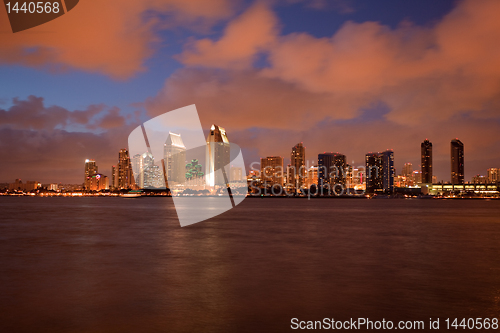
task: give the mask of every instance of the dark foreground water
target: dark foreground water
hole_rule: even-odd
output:
[[[373,320],[426,320],[441,316],[441,327],[445,318],[500,317],[500,201],[378,200],[357,200],[247,199],[238,207],[216,218],[184,228],[179,226],[170,198],[28,198],[0,197],[0,332],[267,332],[290,331],[291,319],[308,320],[366,318]]]

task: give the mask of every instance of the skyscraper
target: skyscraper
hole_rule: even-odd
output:
[[[292,148],[290,170],[289,175],[290,179],[286,180],[295,188],[298,189],[302,187],[305,182],[306,175],[305,162],[305,148],[302,142],[297,144]]]
[[[92,176],[96,175],[98,172],[98,168],[96,164],[95,160],[86,159],[85,162],[85,170],[84,185],[84,189],[89,190],[90,188],[90,183]]]
[[[367,153],[365,158],[366,170],[366,193],[373,193],[380,192],[388,194],[392,194],[394,187],[394,153],[391,149],[384,152],[372,153]]]
[[[488,183],[498,183],[500,180],[500,169],[498,168],[489,168],[488,170],[487,168],[487,173]]]
[[[169,132],[169,136],[164,144],[164,166],[167,180],[170,184],[170,187],[174,183],[181,183],[185,182],[186,178],[185,176],[186,172],[185,170],[186,166],[186,148],[180,135],[175,133]]]
[[[427,139],[421,143],[421,178],[422,176],[421,182],[425,184],[433,183],[432,157],[432,143]]]
[[[391,149],[381,153],[383,158],[383,189],[385,193],[393,194],[394,189],[394,178],[395,174],[394,163],[394,153]]]
[[[340,184],[344,188],[347,178],[347,171],[346,156],[342,154],[338,153],[325,153],[321,154],[318,154],[318,185],[321,186],[329,185],[332,190],[336,184]]]
[[[283,186],[283,172],[284,174],[283,165],[283,158],[279,156],[269,156],[271,157],[261,158],[261,182],[272,186],[276,184]]]
[[[132,168],[134,172],[134,177],[136,184],[139,188],[144,188],[153,187],[152,185],[155,174],[154,173],[154,158],[152,154],[148,152],[141,154],[137,154],[133,156],[132,161]]]
[[[413,168],[412,163],[408,163],[410,162],[406,163],[405,163],[402,169],[401,175],[407,177],[411,177],[413,172]]]
[[[451,183],[455,185],[464,185],[464,144],[458,139],[453,139],[451,142]]]
[[[224,167],[229,165],[230,161],[230,146],[225,129],[214,124],[211,127],[209,136],[207,137],[206,170],[206,177],[207,185],[211,186],[220,185],[224,185],[229,183],[229,175],[226,174]]]
[[[134,187],[135,185],[129,154],[127,149],[122,149],[119,151],[118,174],[118,189],[128,189]]]
[[[110,188],[114,189],[117,188],[117,181],[118,177],[117,170],[116,166],[113,165],[111,169],[112,176],[111,181]]]

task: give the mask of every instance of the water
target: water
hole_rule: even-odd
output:
[[[302,320],[343,319],[365,317],[375,320],[427,320],[434,318],[500,317],[500,201],[381,200],[277,199],[247,199],[238,207],[216,218],[183,228],[178,224],[170,198],[32,198],[0,197],[0,332],[289,332],[292,317]]]

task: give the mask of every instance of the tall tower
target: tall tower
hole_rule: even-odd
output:
[[[287,180],[294,188],[299,189],[302,187],[305,182],[306,175],[305,164],[305,148],[302,142],[297,144],[292,148],[291,157],[291,169],[289,174],[291,178]]]
[[[451,183],[454,185],[464,185],[464,144],[458,139],[453,139],[451,142]]]
[[[365,158],[366,170],[366,192],[369,193],[381,192],[383,193],[392,194],[394,189],[394,177],[395,173],[394,164],[394,153],[391,149],[384,152],[372,153],[367,153]]]
[[[377,191],[382,191],[383,187],[382,185],[383,173],[382,174],[383,166],[383,160],[379,153],[369,153],[365,155],[366,185],[366,193],[373,193]]]
[[[214,124],[210,127],[210,133],[207,139],[206,170],[206,177],[207,185],[211,186],[228,184],[229,182],[228,176],[225,171],[224,167],[230,165],[230,146],[225,129]]]
[[[395,174],[394,163],[394,153],[391,149],[381,153],[383,160],[383,176],[382,183],[384,192],[387,193],[392,194],[394,190],[394,178]]]
[[[164,167],[166,175],[166,180],[171,183],[181,183],[185,182],[186,154],[186,148],[180,135],[175,133],[169,132],[169,136],[164,144]]]
[[[429,184],[432,183],[433,174],[432,167],[432,143],[427,139],[421,143],[421,182],[425,184]]]
[[[125,189],[132,188],[135,184],[133,177],[132,169],[129,154],[127,149],[121,149],[119,152],[118,175],[118,189]]]
[[[283,165],[283,157],[279,156],[269,156],[271,157],[261,158],[261,182],[263,183],[265,182],[271,186],[277,184],[283,186],[283,172],[284,174]]]
[[[346,175],[347,171],[346,156],[342,154],[338,153],[325,153],[321,154],[318,154],[318,185],[323,186],[329,184],[332,189],[337,183],[345,187],[346,181]]]
[[[117,171],[117,167],[113,165],[111,169],[112,174],[111,185],[110,183],[110,188],[114,189],[117,188],[117,182],[118,176]]]
[[[92,176],[95,176],[98,172],[98,168],[96,164],[95,160],[86,159],[85,162],[85,170],[84,185],[84,189],[89,190],[90,188],[90,183]]]

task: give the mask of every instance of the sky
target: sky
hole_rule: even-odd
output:
[[[136,126],[162,113],[196,103],[203,128],[207,129],[214,123],[225,128],[230,141],[242,147],[246,164],[259,161],[260,157],[277,155],[289,158],[292,147],[299,142],[304,143],[310,164],[317,160],[317,154],[331,151],[345,154],[349,164],[363,166],[365,153],[394,149],[397,174],[408,161],[418,170],[420,163],[420,143],[427,138],[434,144],[434,173],[439,180],[450,181],[450,141],[458,137],[465,145],[465,180],[500,165],[500,19],[500,2],[496,0],[431,1],[367,0],[271,0],[264,1],[203,0],[84,0],[68,13],[43,25],[13,34],[4,7],[0,8],[0,182],[12,182],[17,178],[45,183],[82,183],[85,159],[95,159],[100,172],[109,176],[111,167],[117,163],[119,149],[126,148],[128,135]]]

